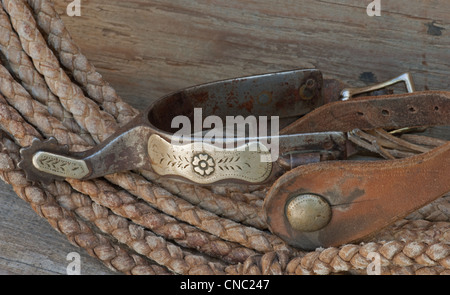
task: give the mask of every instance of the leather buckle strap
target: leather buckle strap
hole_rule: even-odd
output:
[[[281,134],[320,132],[335,131],[348,132],[354,129],[370,130],[379,128],[388,129],[395,129],[418,126],[427,126],[450,125],[450,93],[445,91],[424,91],[404,94],[388,95],[373,97],[365,97],[355,98],[351,100],[330,103],[309,113],[281,131]]]

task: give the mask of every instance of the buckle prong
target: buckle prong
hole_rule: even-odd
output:
[[[360,94],[366,93],[383,89],[401,82],[404,82],[408,93],[411,93],[415,91],[415,86],[412,77],[410,73],[405,73],[390,80],[370,86],[357,88],[346,88],[342,90],[341,95],[341,100],[344,101],[348,100],[354,96]]]

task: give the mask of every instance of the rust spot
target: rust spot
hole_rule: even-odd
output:
[[[251,98],[251,99],[239,105],[240,110],[241,109],[245,109],[249,112],[252,112],[253,106],[253,98]]]
[[[239,100],[237,96],[235,95],[234,91],[230,91],[232,92],[229,92],[226,98],[228,107],[232,108],[234,106],[238,104]]]
[[[195,93],[195,96],[193,97],[196,105],[199,104],[203,104],[207,102],[209,98],[209,94],[206,90],[205,92]]]
[[[217,103],[213,106],[212,110],[212,114],[216,114],[216,111],[220,109],[219,108],[217,104]]]

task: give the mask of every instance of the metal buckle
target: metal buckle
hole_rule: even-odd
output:
[[[387,87],[392,86],[400,82],[404,82],[408,93],[416,92],[415,87],[412,77],[410,73],[405,73],[390,80],[370,86],[357,88],[346,88],[342,90],[341,95],[341,100],[344,101],[348,100],[354,96],[360,94],[368,93],[374,91],[381,90]]]
[[[414,82],[411,73],[403,73],[403,74],[390,80],[369,86],[365,87],[355,88],[346,88],[341,91],[341,100],[344,101],[348,100],[356,95],[361,94],[378,91],[402,82],[405,83],[407,93],[412,93],[416,91]],[[412,131],[418,128],[406,127],[407,128],[396,129],[389,132],[391,134],[398,134]],[[354,130],[349,133],[349,136],[354,136],[356,132],[358,132],[361,130]]]

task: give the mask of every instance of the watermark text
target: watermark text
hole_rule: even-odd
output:
[[[79,253],[75,252],[71,252],[67,255],[66,260],[71,262],[67,265],[66,271],[67,275],[80,275],[81,273],[81,258]]]
[[[379,253],[375,252],[370,252],[369,254],[368,252],[367,258],[371,260],[371,264],[370,262],[366,269],[368,275],[380,275],[381,273],[381,257]]]
[[[76,16],[81,16],[81,0],[75,0],[68,4],[66,11],[67,15],[71,17]]]
[[[381,0],[374,0],[376,1],[372,1],[367,7],[366,11],[368,16],[372,17],[375,16],[381,16]]]
[[[210,150],[214,148],[225,149],[234,149],[238,151],[248,150],[254,152],[263,145],[270,151],[270,161],[277,161],[279,154],[279,116],[258,116],[260,117],[250,116],[244,117],[240,115],[236,116],[226,116],[224,120],[218,116],[212,115],[208,116],[203,119],[201,108],[194,108],[193,122],[189,117],[181,115],[174,117],[171,123],[171,128],[179,129],[173,134],[171,144],[178,145],[193,144],[193,150],[198,152]],[[261,156],[261,161],[266,162],[269,158]]]

